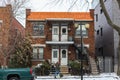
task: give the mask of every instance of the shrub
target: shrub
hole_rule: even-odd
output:
[[[80,75],[80,69],[81,65],[80,62],[76,61],[71,61],[70,60],[69,65],[71,69],[70,68],[70,73],[73,75]]]
[[[36,67],[35,68],[35,73],[38,77],[38,75],[44,76],[45,75],[49,75],[50,73],[50,66],[51,66],[47,60],[45,61],[40,65]]]

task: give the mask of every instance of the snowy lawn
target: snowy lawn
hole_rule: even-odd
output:
[[[88,75],[90,76],[86,75],[84,76],[83,80],[120,80],[120,78],[114,73],[103,73],[99,75]],[[65,75],[61,78],[54,79],[54,76],[37,76],[37,79],[34,80],[80,80],[81,77],[79,76],[69,76]]]

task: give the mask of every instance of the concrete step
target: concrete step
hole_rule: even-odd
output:
[[[68,66],[60,66],[60,72],[63,74],[68,74],[69,73],[68,68]]]
[[[91,66],[91,73],[94,74],[94,75],[99,73],[97,67],[95,60],[91,57],[89,55],[89,58]]]

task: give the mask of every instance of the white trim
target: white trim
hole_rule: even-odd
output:
[[[32,36],[32,38],[47,38],[44,36]]]
[[[85,47],[89,48],[90,45],[88,44],[84,44]]]
[[[0,47],[2,47],[2,44],[0,44]]]
[[[80,20],[82,19],[79,19],[74,21],[93,21],[93,19],[88,20],[86,19]]]
[[[85,48],[86,46],[88,49],[90,45],[88,44],[83,44]],[[80,47],[81,45],[82,44],[78,44],[77,47]]]
[[[31,44],[31,46],[35,47],[39,46],[42,47],[46,47],[46,45],[44,44]]]
[[[81,38],[81,36],[75,36],[75,38]],[[83,38],[88,38],[88,36],[83,36]]]
[[[45,19],[26,19],[29,21],[45,21]]]
[[[0,20],[0,23],[3,23],[3,20]]]
[[[93,21],[93,19],[88,19],[90,20],[85,19],[81,20],[82,19],[78,19],[68,18],[47,18],[45,19],[26,19],[29,21],[41,21],[52,20],[61,21],[59,20],[65,21],[63,20],[67,21],[65,20],[70,21]]]
[[[32,61],[46,61],[43,59],[32,59]]]
[[[74,44],[74,42],[72,41],[64,42],[66,41],[46,41],[46,44]]]
[[[67,21],[73,21],[75,19],[71,18],[46,18],[46,20],[50,20],[61,21],[61,20],[64,21],[64,20]]]

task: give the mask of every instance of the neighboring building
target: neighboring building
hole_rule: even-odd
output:
[[[95,20],[94,19],[95,23],[95,47],[96,53],[95,51],[97,58],[98,56],[100,71],[103,72],[111,72],[115,71],[116,72],[117,56],[118,43],[119,37],[116,31],[111,28],[107,22],[103,12],[100,6],[100,4],[98,4],[95,8],[94,14]],[[116,0],[104,0],[105,5],[107,10],[109,14],[111,19],[115,24],[120,26],[120,12],[117,2],[116,4]]]
[[[52,63],[54,63],[59,62],[61,66],[62,65],[68,65],[68,64],[70,60],[74,60],[78,59],[78,57],[76,49],[74,46],[75,43],[78,46],[76,47],[80,47],[80,26],[82,26],[83,38],[84,46],[88,48],[89,53],[87,54],[89,55],[93,57],[94,57],[95,52],[94,41],[94,22],[93,15],[94,10],[90,10],[90,12],[31,12],[30,8],[29,10],[28,8],[26,11],[27,15],[26,13],[26,34],[30,34],[31,35],[33,50],[33,61],[32,59],[33,65],[36,65],[40,63],[41,61],[48,60]],[[77,23],[79,24],[79,26],[76,30],[74,24]],[[85,28],[85,25],[88,24],[91,26],[89,28]]]
[[[18,34],[24,37],[25,36],[25,32],[24,28],[12,15],[12,10],[11,5],[7,5],[4,7],[1,6],[0,9],[0,65],[3,65],[4,63],[4,57],[5,55],[3,54],[7,54],[13,51],[14,48],[13,48],[15,44],[14,45],[17,36]],[[9,55],[6,57],[9,58]]]
[[[91,2],[92,6],[92,9],[94,9],[99,2],[99,0],[92,0],[92,4]]]

